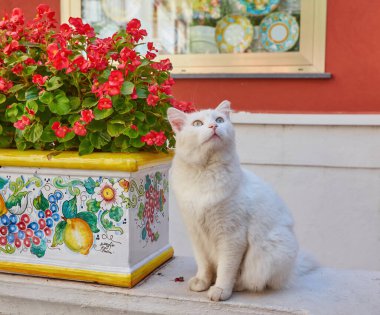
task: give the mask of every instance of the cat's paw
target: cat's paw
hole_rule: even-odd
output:
[[[196,277],[192,277],[189,281],[189,288],[191,291],[202,292],[200,291],[205,291],[210,288],[210,286],[211,284],[201,279]]]
[[[230,298],[232,294],[232,290],[228,290],[220,288],[212,285],[208,291],[208,296],[210,300],[215,301],[222,301],[226,300]]]

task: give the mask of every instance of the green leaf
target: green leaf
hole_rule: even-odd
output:
[[[43,257],[45,254],[47,248],[46,241],[45,239],[42,239],[40,244],[39,245],[35,245],[33,242],[32,244],[30,252],[35,255],[39,258]]]
[[[54,76],[51,78],[45,83],[47,91],[50,91],[58,89],[59,87],[63,85],[63,82],[61,78]]]
[[[72,111],[73,110],[75,110],[79,108],[81,104],[80,98],[78,97],[71,96],[70,98],[69,96],[69,99]]]
[[[6,119],[13,123],[17,121],[17,116],[19,115],[18,110],[18,108],[16,104],[12,104],[11,107],[8,107],[5,112]]]
[[[55,232],[53,238],[52,247],[56,247],[58,245],[62,245],[63,243],[63,233],[67,223],[66,221],[62,221],[58,223],[55,228]]]
[[[102,121],[92,120],[91,123],[90,123],[86,126],[87,130],[94,132],[99,131],[103,131],[104,129],[104,121]]]
[[[38,99],[39,95],[38,94],[40,90],[37,87],[33,86],[32,87],[28,89],[25,93],[25,98],[27,101],[34,100]]]
[[[26,76],[32,75],[35,71],[37,68],[37,66],[33,65],[35,66],[28,66],[23,70],[25,71],[23,71]]]
[[[136,93],[138,96],[138,98],[147,98],[148,94],[149,94],[147,89],[145,88],[140,87],[136,88]]]
[[[28,141],[33,143],[37,142],[40,138],[43,132],[43,128],[42,124],[38,123],[34,123],[34,124],[25,128],[24,133],[24,138]]]
[[[133,138],[135,139],[130,139],[130,145],[136,148],[140,148],[146,145],[145,144],[145,143],[140,140],[142,139],[138,138]]]
[[[122,151],[126,151],[129,147],[129,138],[123,135],[121,135],[114,140],[114,144]]]
[[[64,201],[62,208],[62,212],[65,218],[69,219],[71,218],[75,218],[77,215],[77,199],[75,195],[72,199]]]
[[[24,89],[24,84],[19,84],[15,85],[7,91],[9,92],[7,93],[13,94],[22,89],[23,87]]]
[[[50,125],[48,126],[46,126],[40,138],[41,141],[44,142],[54,142],[56,139],[57,138],[53,130],[52,130]]]
[[[100,231],[97,226],[97,218],[93,213],[89,212],[79,212],[76,217],[82,219],[87,222],[90,228],[93,233],[96,233]]]
[[[139,135],[139,131],[137,130],[133,130],[135,129],[127,128],[129,129],[125,130],[124,134],[131,138],[137,138]]]
[[[7,208],[9,209],[15,206],[17,206],[21,207],[21,202],[24,197],[29,193],[27,192],[20,192],[14,195],[11,195],[5,203],[6,207]]]
[[[146,115],[146,121],[150,126],[154,125],[157,121],[157,117],[151,112],[147,112]]]
[[[72,132],[68,132],[65,136],[64,138],[60,138],[57,140],[61,143],[67,142],[71,140],[75,137],[75,133],[71,131]]]
[[[88,97],[84,98],[84,99],[82,103],[82,107],[85,108],[91,108],[95,106],[98,102],[98,100],[94,97]]]
[[[5,178],[1,177],[0,178],[0,189],[3,189],[6,184],[7,184],[9,180]]]
[[[22,101],[22,102],[26,101],[25,94],[26,93],[25,89],[22,89],[18,91],[15,94],[16,98],[18,101]]]
[[[146,116],[143,112],[137,111],[134,113],[136,118],[141,121],[144,121]]]
[[[132,82],[126,81],[124,82],[123,83],[121,89],[121,94],[125,95],[129,95],[133,93],[134,88],[134,84]]]
[[[69,113],[71,109],[70,102],[70,101],[67,97],[64,91],[58,89],[54,95],[54,101],[48,104],[50,111],[55,114],[61,115],[65,115]]]
[[[49,208],[49,201],[45,198],[43,194],[41,193],[40,195],[33,200],[33,204],[34,208],[38,210],[42,210],[44,211]]]
[[[94,199],[90,199],[86,202],[87,210],[88,211],[89,211],[93,213],[98,213],[100,209],[100,202],[99,202]]]
[[[90,141],[93,146],[98,149],[100,149],[105,145],[111,140],[111,138],[107,133],[103,132],[96,132],[98,133],[93,133],[89,135]]]
[[[39,100],[43,103],[45,104],[49,104],[53,102],[54,100],[54,95],[50,92],[46,91],[44,92],[39,96]]]
[[[91,195],[94,194],[94,190],[96,186],[96,182],[90,177],[88,179],[84,181],[84,185],[87,192],[87,193]]]
[[[4,94],[0,94],[0,104],[4,103],[6,100],[6,96]]]
[[[113,206],[110,211],[108,216],[116,222],[118,222],[122,219],[123,215],[123,209],[120,207],[115,207]]]
[[[38,105],[36,101],[35,100],[31,100],[26,102],[26,107],[31,110],[33,110],[36,114],[38,111]]]
[[[116,137],[123,133],[124,132],[126,128],[125,125],[124,125],[117,123],[115,124],[110,121],[107,124],[107,130],[108,134],[112,137]]]
[[[101,120],[105,118],[110,116],[114,111],[113,108],[102,110],[98,110],[100,109],[96,108],[92,111],[94,112],[95,120]]]
[[[92,153],[94,149],[94,147],[91,143],[89,139],[85,138],[87,139],[82,140],[79,146],[79,155],[84,155]]]

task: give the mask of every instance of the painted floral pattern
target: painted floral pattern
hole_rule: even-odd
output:
[[[159,240],[159,225],[165,215],[163,210],[168,190],[166,173],[156,172],[151,174],[146,174],[145,179],[97,177],[78,178],[69,176],[51,176],[31,175],[25,176],[9,175],[0,177],[0,254],[29,253],[38,257],[47,257],[50,250],[58,249],[83,255],[99,251],[105,253],[112,254],[115,246],[120,246],[125,238],[119,238],[128,231],[129,211],[134,210],[136,214],[134,221],[137,225],[140,240],[147,244]]]

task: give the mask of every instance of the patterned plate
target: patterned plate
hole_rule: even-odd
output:
[[[275,12],[265,17],[260,24],[260,30],[261,42],[264,49],[271,52],[284,52],[289,50],[294,47],[298,40],[299,36],[299,26],[297,20],[291,15],[287,13],[281,12]]]
[[[253,37],[253,27],[249,20],[245,17],[238,15],[229,15],[224,17],[217,23],[215,31],[215,39],[217,43],[220,53],[240,53],[245,51],[249,46],[252,41]]]
[[[265,15],[271,12],[277,8],[281,0],[239,0],[241,4],[246,7],[245,8],[247,13],[252,15],[257,16]]]

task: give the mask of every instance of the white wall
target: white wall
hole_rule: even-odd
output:
[[[237,147],[242,165],[255,172],[273,186],[287,203],[293,214],[296,224],[295,229],[301,246],[314,254],[322,264],[331,267],[380,270],[380,115],[257,115],[240,113],[233,115],[236,131]],[[170,237],[176,255],[192,256],[191,246],[174,198],[170,199],[171,224]]]

